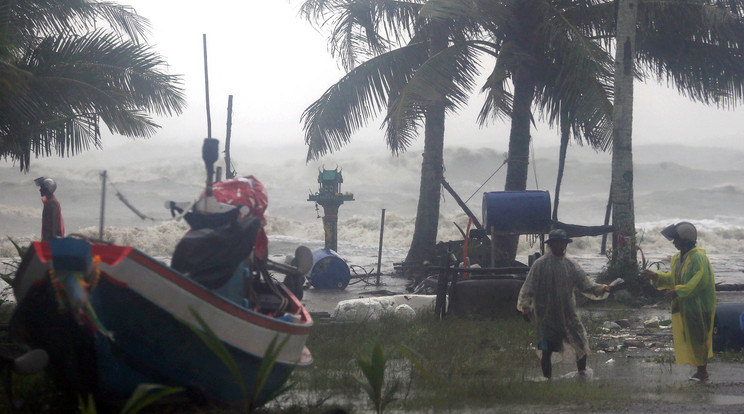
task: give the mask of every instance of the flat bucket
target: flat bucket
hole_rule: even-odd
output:
[[[349,284],[350,278],[350,270],[346,262],[334,251],[326,248],[313,250],[313,266],[308,278],[312,287],[319,289],[344,289]]]
[[[489,232],[494,228],[496,232],[519,234],[544,234],[550,232],[551,222],[551,204],[549,192],[545,191],[529,190],[531,191],[500,191],[484,193],[482,205],[483,224]]]

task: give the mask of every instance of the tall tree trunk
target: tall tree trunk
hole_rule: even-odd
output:
[[[637,0],[619,0],[617,24],[617,45],[616,50],[613,125],[612,182],[611,186],[612,210],[612,220],[616,230],[613,236],[613,263],[622,266],[636,266],[636,254],[634,246],[635,230],[633,194],[632,131],[633,103],[633,89],[637,9]]]
[[[513,75],[514,95],[509,142],[509,147],[505,187],[505,191],[520,191],[526,189],[528,176],[530,138],[531,108],[534,96],[534,81],[531,73],[526,69],[516,71]],[[496,245],[496,250],[501,252],[503,256],[495,258],[496,264],[500,262],[507,266],[516,256],[519,236],[500,236],[491,238]]]
[[[435,253],[441,194],[441,183],[443,176],[443,157],[445,110],[444,100],[426,107],[425,120],[425,136],[419,195],[415,225],[411,245],[406,258],[406,262],[420,263],[433,258]],[[430,56],[446,48],[448,39],[442,30],[433,30],[430,36],[429,52]]]
[[[570,125],[569,120],[562,115],[560,120],[561,134],[561,140],[559,154],[559,163],[554,198],[554,203],[552,217],[554,221],[558,220],[559,195],[564,171],[568,144],[570,135]]]
[[[511,120],[511,127],[509,141],[509,147],[505,191],[517,191],[526,189],[528,174],[531,113],[531,107],[534,96],[534,80],[528,70],[520,70],[513,75],[514,91],[514,99]]]

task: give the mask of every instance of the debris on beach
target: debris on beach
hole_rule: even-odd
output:
[[[337,304],[332,315],[335,320],[342,321],[351,321],[372,320],[379,319],[383,314],[390,313],[400,317],[409,319],[415,317],[418,312],[433,312],[436,295],[409,295],[399,295],[371,298],[364,298],[352,299],[341,301]]]

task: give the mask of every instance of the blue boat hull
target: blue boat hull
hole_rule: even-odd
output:
[[[250,394],[267,343],[275,337],[288,340],[289,349],[278,358],[259,396],[259,404],[266,400],[269,395],[282,387],[296,366],[309,364],[312,360],[303,344],[312,321],[304,308],[296,309],[296,323],[275,319],[241,307],[207,290],[161,263],[134,250],[122,255],[118,262],[103,267],[100,279],[88,295],[88,301],[105,331],[93,329],[79,323],[69,310],[62,312],[58,309],[53,282],[42,271],[45,267],[43,245],[37,244],[36,251],[25,257],[18,274],[15,289],[21,297],[11,322],[11,335],[32,347],[45,349],[50,355],[50,367],[52,374],[73,391],[106,399],[127,399],[139,384],[148,383],[184,387],[189,395],[201,400],[216,400],[235,404],[244,399],[240,382],[224,363],[184,321],[190,319],[189,324],[198,326],[184,309],[186,299],[204,312],[205,320],[219,321],[214,330],[237,364],[243,382]],[[119,270],[126,271],[126,276],[116,277]],[[132,269],[141,269],[140,274],[133,275]],[[163,292],[163,286],[173,288]]]

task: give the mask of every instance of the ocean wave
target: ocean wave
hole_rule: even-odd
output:
[[[42,208],[26,207],[14,207],[0,204],[0,216],[5,220],[11,220],[21,218],[36,218],[41,217]]]
[[[146,226],[119,227],[105,226],[103,236],[104,240],[122,245],[130,245],[152,256],[170,256],[179,240],[188,230],[188,225],[183,221],[170,220],[165,222]],[[721,220],[693,221],[698,229],[698,245],[713,254],[744,254],[744,226],[733,226]],[[324,233],[322,219],[303,221],[285,217],[267,215],[266,231],[270,240],[293,240],[300,244],[323,245]],[[354,246],[373,251],[379,247],[381,216],[352,216],[338,219],[338,240],[340,246]],[[416,218],[386,213],[383,232],[383,244],[385,248],[406,249],[410,247]],[[683,220],[678,218],[655,222],[638,223],[638,245],[647,254],[675,252],[673,246],[659,233],[666,226]],[[457,226],[465,230],[469,218],[463,213],[440,216],[438,234],[438,241],[461,240],[462,236]],[[570,250],[576,254],[599,254],[602,242],[602,236],[575,238]],[[529,254],[537,249],[524,235],[520,240],[518,254]],[[0,257],[14,256],[16,251],[6,238],[0,242]],[[98,226],[89,226],[75,232],[91,238],[97,238],[99,233]],[[31,237],[13,237],[20,243],[29,244]],[[611,240],[607,240],[607,247],[611,247]]]

